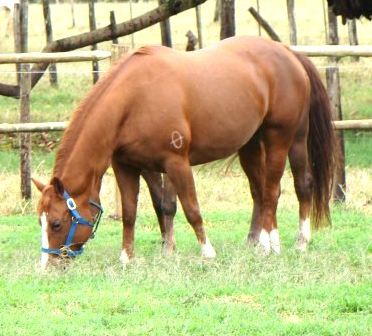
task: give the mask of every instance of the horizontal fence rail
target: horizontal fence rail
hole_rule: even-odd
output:
[[[40,132],[61,131],[65,130],[68,126],[68,122],[43,122],[39,123],[26,123],[4,124],[0,124],[0,134],[15,133],[31,133]],[[333,121],[334,128],[338,130],[372,130],[372,119],[365,119],[363,120],[349,120]]]
[[[320,45],[316,46],[304,45],[293,45],[288,47],[294,51],[305,54],[306,56],[313,57],[342,57],[353,56],[368,57],[372,57],[372,46],[368,45],[359,45],[355,46],[345,45]]]
[[[43,132],[58,131],[62,131],[66,129],[68,125],[68,122],[41,122],[39,123],[20,123],[10,124],[4,123],[6,124],[0,124],[0,134],[15,133],[28,133]]]
[[[63,52],[45,53],[41,52],[19,53],[0,53],[0,64],[29,63],[49,63],[72,62],[93,61],[97,61],[110,58],[112,54],[110,51],[100,50],[96,50],[94,51],[77,51]],[[317,46],[299,45],[288,46],[291,50],[302,53],[310,57],[345,57],[349,56],[372,57],[372,46],[366,45],[351,46],[347,45],[321,45]]]
[[[93,61],[97,61],[109,58],[111,57],[111,52],[102,50],[97,50],[93,51],[81,51],[61,52],[45,53],[41,52],[19,53],[6,53],[0,54],[0,64],[28,63],[57,63],[74,62]]]
[[[372,130],[372,119],[365,119],[361,120],[345,120],[333,121],[334,127],[335,129],[340,130]]]

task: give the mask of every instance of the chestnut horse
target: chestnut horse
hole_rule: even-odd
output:
[[[277,204],[280,193],[280,182],[288,155],[293,173],[296,193],[299,201],[300,228],[299,241],[300,248],[305,248],[310,238],[310,217],[312,213],[316,225],[329,219],[329,204],[333,167],[334,139],[327,93],[313,64],[304,56],[294,53],[282,44],[261,38],[233,37],[222,41],[210,48],[186,53],[159,46],[143,47],[118,62],[111,70],[90,92],[74,113],[68,128],[65,132],[57,155],[52,180],[46,185],[34,180],[42,194],[38,207],[42,231],[42,267],[51,261],[80,254],[98,223],[101,212],[99,197],[102,176],[111,163],[121,192],[123,215],[123,245],[120,259],[125,265],[133,256],[134,229],[140,174],[145,171],[160,184],[160,172],[166,173],[164,197],[169,197],[170,210],[157,207],[167,251],[174,247],[173,230],[170,221],[175,211],[174,198],[176,193],[201,246],[202,257],[215,258],[215,251],[205,232],[195,190],[191,166],[210,162],[238,153],[241,165],[249,180],[254,205],[249,240],[260,242],[266,252],[279,252],[280,248],[276,217]]]

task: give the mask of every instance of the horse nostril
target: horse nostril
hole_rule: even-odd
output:
[[[61,221],[57,220],[55,221],[51,224],[53,232],[54,231],[59,231],[61,229],[62,225],[61,226]]]

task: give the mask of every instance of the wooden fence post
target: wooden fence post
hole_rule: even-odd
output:
[[[293,45],[297,45],[297,33],[295,17],[294,5],[294,0],[287,0],[287,9],[289,26],[290,34],[290,44]]]
[[[221,23],[220,38],[221,40],[235,35],[235,0],[221,0]]]
[[[347,20],[348,29],[348,33],[349,41],[350,45],[356,45],[360,44],[358,42],[357,31],[356,20],[354,19],[352,20]],[[357,56],[353,57],[353,60],[357,62],[358,60],[359,62],[359,58],[360,57]]]
[[[160,22],[161,35],[162,45],[170,47],[172,47],[171,31],[169,19],[163,20],[165,21]],[[166,0],[158,0],[159,5],[165,4]]]
[[[130,18],[132,21],[133,17],[133,9],[132,0],[129,0],[130,12]],[[131,33],[131,46],[133,50],[135,47],[134,33]]]
[[[50,5],[49,0],[42,0],[43,12],[45,27],[47,44],[51,43],[53,40],[53,34],[52,29],[51,18]],[[55,87],[58,83],[57,75],[57,71],[56,64],[52,62],[49,66],[49,74],[50,84]]]
[[[14,44],[14,51],[17,53],[22,52],[21,49],[21,31],[20,10],[20,6],[19,2],[14,4],[13,24]],[[20,64],[17,63],[15,66],[16,68],[16,79],[18,86],[20,83]]]
[[[203,47],[202,27],[201,16],[201,11],[200,6],[196,6],[195,8],[196,12],[196,21],[197,25],[198,39],[199,49],[202,49]]]
[[[216,0],[215,8],[214,13],[213,22],[218,22],[221,16],[221,0]]]
[[[70,5],[72,20],[72,28],[74,28],[76,24],[75,23],[75,17],[74,4],[74,0],[70,0]]]
[[[121,197],[119,189],[115,178],[114,182],[115,186],[115,207],[114,214],[113,214],[109,216],[115,219],[120,219],[122,216],[122,212]],[[128,52],[128,48],[126,46],[114,44],[111,50],[112,50],[111,63],[112,65],[124,54]]]
[[[96,30],[95,8],[95,0],[90,0],[89,3],[89,21],[90,31],[92,31]],[[92,64],[93,80],[93,84],[94,84],[98,81],[99,77],[99,68],[98,61],[93,61]],[[91,47],[91,50],[97,50],[97,44],[93,44]]]
[[[31,138],[30,134],[21,134],[20,139],[20,153],[21,193],[23,199],[31,199],[31,169],[30,165],[31,145]],[[20,93],[20,122],[30,122],[30,99],[31,83],[30,64],[21,64],[19,67],[20,73],[19,77]],[[21,0],[19,7],[19,18],[17,32],[19,35],[16,39],[18,45],[15,46],[23,53],[27,52],[28,38],[28,0]]]
[[[21,26],[20,33],[21,33],[20,40],[21,52],[27,52],[28,50],[28,0],[20,0],[20,28]]]
[[[338,60],[337,57],[331,57],[330,60],[334,65],[327,67],[326,72],[326,77],[328,94],[330,99],[333,112],[333,120],[342,120],[341,96],[340,87],[340,81],[339,70],[337,64]],[[345,192],[346,188],[345,159],[345,153],[344,140],[342,132],[336,132],[336,138],[339,155],[337,159],[336,168],[334,175],[334,182],[333,199],[336,201],[341,202],[345,201],[346,196]],[[337,25],[337,19],[331,8],[328,6],[328,26],[329,32],[328,39],[328,43],[334,45],[339,44]]]
[[[21,133],[20,138],[20,159],[21,189],[21,195],[23,199],[31,199],[31,163],[30,165],[31,157],[31,133]],[[21,64],[20,89],[20,123],[26,123],[30,122],[30,101],[31,83],[30,64]]]
[[[257,13],[260,15],[260,0],[256,0]],[[258,23],[258,35],[261,36],[262,34],[261,27],[260,23]]]
[[[112,40],[113,44],[118,44],[118,38],[116,36],[116,22],[115,15],[114,11],[110,11],[110,25],[112,33]]]

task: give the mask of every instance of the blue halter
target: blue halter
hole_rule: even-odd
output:
[[[78,250],[72,250],[71,247],[73,245],[73,241],[78,224],[88,226],[92,228],[92,232],[89,239],[93,239],[97,230],[103,211],[102,207],[97,203],[90,200],[89,203],[98,209],[98,214],[93,223],[81,216],[77,209],[76,203],[72,197],[64,190],[63,196],[66,202],[67,207],[71,215],[71,224],[66,240],[65,244],[59,249],[42,247],[41,252],[58,255],[63,258],[72,258],[82,254],[84,250],[83,244]]]

